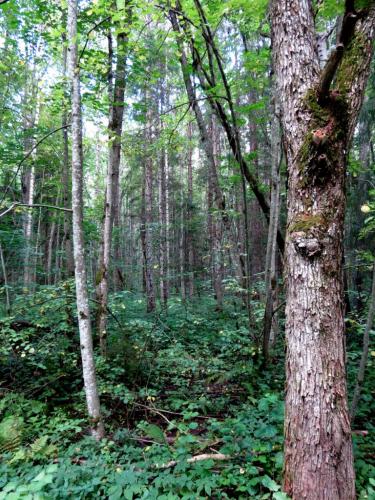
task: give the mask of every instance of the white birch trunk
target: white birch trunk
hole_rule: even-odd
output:
[[[68,29],[69,51],[69,75],[71,80],[72,92],[71,96],[72,102],[72,196],[73,222],[73,245],[75,269],[75,277],[79,331],[84,385],[92,435],[97,439],[101,439],[105,433],[101,417],[99,397],[97,388],[91,326],[89,304],[86,277],[84,250],[83,219],[83,170],[81,105],[80,90],[80,79],[77,55],[78,51],[77,38],[77,0],[68,0]]]

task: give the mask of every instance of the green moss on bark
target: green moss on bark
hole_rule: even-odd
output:
[[[303,214],[298,216],[292,224],[290,228],[290,232],[302,232],[307,233],[313,229],[324,230],[326,225],[324,219],[321,215],[317,215]]]
[[[341,95],[346,95],[351,87],[354,79],[355,79],[366,49],[366,41],[362,33],[356,33],[355,35],[346,49],[338,69],[336,81],[336,87]]]

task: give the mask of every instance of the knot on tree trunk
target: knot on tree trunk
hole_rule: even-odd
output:
[[[322,253],[323,247],[322,243],[318,238],[309,236],[304,232],[299,232],[291,233],[291,237],[293,241],[295,249],[298,253],[304,257],[309,258],[313,258],[318,256]]]

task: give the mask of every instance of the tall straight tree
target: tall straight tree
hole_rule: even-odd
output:
[[[354,1],[347,1],[337,45],[330,55],[324,67],[320,69],[314,22],[313,2],[308,0],[291,0],[286,2],[274,1],[272,7],[272,41],[274,65],[281,108],[285,150],[289,176],[288,185],[288,219],[286,245],[286,264],[287,290],[286,323],[287,352],[286,369],[285,462],[284,489],[293,499],[322,500],[354,500],[355,492],[352,447],[345,375],[344,304],[343,285],[343,230],[345,206],[345,179],[348,152],[362,102],[372,54],[372,43],[375,27],[375,2],[365,2],[368,6],[356,11]]]
[[[80,90],[80,75],[78,63],[77,26],[77,16],[78,4],[77,0],[68,0],[68,18],[67,23],[68,29],[69,73],[71,84],[71,96],[72,106],[71,119],[72,141],[72,199],[73,221],[73,246],[75,269],[76,294],[83,376],[88,412],[92,434],[97,439],[101,439],[105,433],[101,417],[99,396],[97,388],[93,347],[85,264],[84,251],[83,218],[83,166],[82,133],[81,99]]]
[[[102,354],[106,355],[106,336],[109,269],[114,216],[119,202],[118,190],[121,153],[121,139],[124,108],[124,104],[128,29],[127,25],[130,21],[131,9],[130,1],[122,0],[123,5],[120,12],[123,16],[123,23],[126,25],[119,29],[116,39],[117,59],[114,77],[114,88],[112,93],[112,76],[110,76],[110,112],[108,129],[109,133],[109,154],[107,172],[105,201],[101,248],[101,260],[97,280],[97,298],[99,303],[98,318],[98,326],[100,345]],[[111,67],[112,63],[111,53],[109,62],[110,68],[109,74],[112,75]]]
[[[143,173],[142,196],[142,203],[141,226],[140,230],[143,258],[143,266],[144,286],[146,294],[147,308],[147,312],[151,312],[155,310],[156,303],[155,300],[155,293],[153,269],[153,264],[154,260],[153,255],[152,226],[153,218],[153,161],[148,150],[146,154],[143,159]],[[152,143],[152,110],[151,107],[146,111],[146,125],[144,135],[146,143]],[[145,90],[145,101],[150,107],[151,102],[149,98],[150,94],[148,90]]]

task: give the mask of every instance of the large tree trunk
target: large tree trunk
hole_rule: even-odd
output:
[[[101,418],[99,397],[97,388],[90,317],[89,302],[86,279],[86,273],[84,253],[83,218],[83,163],[82,140],[82,125],[80,87],[80,79],[78,61],[77,30],[77,0],[68,0],[68,29],[69,51],[69,69],[72,91],[72,116],[71,120],[72,132],[72,199],[73,221],[73,244],[75,268],[75,277],[77,306],[83,376],[88,412],[92,434],[97,439],[101,439],[105,433]]]
[[[292,0],[288,2],[273,1],[272,26],[274,65],[282,111],[282,120],[289,177],[288,186],[288,219],[286,245],[286,267],[287,289],[286,324],[287,353],[286,368],[285,463],[284,489],[293,499],[322,500],[354,500],[355,492],[352,447],[345,374],[344,306],[342,261],[343,249],[343,225],[345,206],[344,190],[347,155],[362,99],[369,70],[375,11],[374,7],[360,16],[353,12],[353,2],[347,2],[339,48],[334,50],[324,69],[320,70],[316,47],[312,2]],[[335,76],[334,90],[330,91],[330,85]]]

